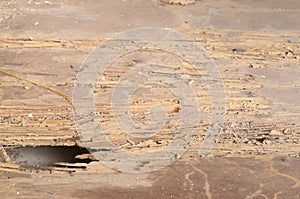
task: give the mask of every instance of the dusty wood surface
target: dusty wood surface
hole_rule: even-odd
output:
[[[210,56],[215,59],[221,73],[226,91],[227,114],[225,127],[219,142],[220,152],[228,150],[232,154],[232,148],[236,148],[236,145],[244,145],[235,150],[244,150],[250,146],[249,150],[259,149],[270,153],[274,150],[289,154],[297,153],[299,149],[299,124],[297,120],[299,116],[297,100],[299,83],[298,77],[299,57],[299,48],[296,43],[288,43],[286,38],[292,37],[298,39],[298,34],[268,33],[261,34],[250,32],[239,33],[224,31],[194,30],[188,33],[204,46]],[[1,80],[2,99],[1,104],[1,139],[4,145],[45,145],[49,144],[68,145],[74,145],[76,136],[72,114],[72,107],[64,97],[43,87],[29,83],[2,73]],[[62,45],[45,47],[43,43],[48,39],[37,41],[12,40],[6,44],[2,54],[3,70],[48,86],[67,94],[71,98],[73,82],[83,58],[94,46],[88,41],[81,41],[78,47],[66,47]],[[111,67],[107,74],[109,81],[102,80],[101,84],[110,87],[99,92],[109,93],[118,80],[115,76],[117,68]],[[110,102],[99,102],[99,112],[104,114],[103,121],[110,118],[103,104]],[[270,141],[270,147],[263,143],[257,143],[256,139],[263,138]],[[206,90],[198,101],[202,102],[210,98]],[[233,45],[231,41],[237,38],[235,34],[239,34],[239,38],[242,42]],[[141,56],[145,63],[152,56]],[[39,43],[42,47],[43,51],[35,49]],[[170,101],[166,98],[162,103],[167,105]],[[194,73],[187,68],[185,74]],[[133,57],[121,61],[133,61]],[[208,104],[204,104],[201,110],[205,109]],[[281,141],[274,142],[279,136]],[[19,53],[15,57],[16,51],[21,49]],[[53,55],[58,61],[53,62]],[[60,73],[63,67],[64,73]],[[110,130],[114,128],[107,126]],[[96,42],[102,39],[95,39]],[[284,91],[289,93],[279,93]]]
[[[300,90],[300,26],[298,20],[294,21],[295,16],[299,16],[300,5],[295,1],[270,3],[228,1],[223,2],[197,1],[185,6],[171,5],[163,1],[134,2],[108,1],[96,4],[64,1],[42,2],[40,4],[35,1],[1,2],[0,73],[0,142],[6,149],[21,146],[69,146],[82,145],[76,131],[71,102],[67,100],[71,98],[75,79],[85,58],[102,41],[117,32],[135,27],[152,26],[171,27],[190,36],[202,46],[215,63],[221,75],[225,89],[226,99],[226,112],[225,122],[216,145],[207,159],[197,159],[199,147],[207,135],[206,129],[210,124],[211,103],[209,93],[201,81],[193,81],[192,85],[201,91],[197,94],[203,116],[198,133],[188,152],[178,161],[162,170],[148,174],[135,174],[121,173],[106,167],[99,162],[70,164],[60,163],[66,167],[31,166],[11,163],[0,163],[1,180],[0,191],[8,198],[30,197],[45,198],[51,197],[58,198],[80,197],[99,198],[167,198],[171,197],[180,198],[300,198],[299,169],[300,133],[300,106],[299,102]],[[138,62],[147,63],[153,60],[177,69],[187,80],[200,79],[201,75],[197,76],[189,64],[167,53],[154,51],[145,53],[137,52],[121,58],[105,72],[96,90],[96,109],[99,121],[115,143],[129,151],[152,151],[166,145],[180,124],[174,120],[153,139],[136,139],[129,137],[119,129],[112,116],[109,97],[120,77]],[[180,111],[176,97],[163,88],[164,96],[151,93],[151,86],[133,97],[129,103],[134,120],[141,125],[147,124],[149,117],[149,109],[152,104],[160,103],[171,116],[178,120]],[[101,12],[110,20],[111,26],[102,20]],[[114,18],[112,13],[104,12],[109,9],[115,10],[115,14],[122,17]],[[145,14],[139,19],[135,13],[135,9]],[[254,13],[254,22],[249,19],[249,9]],[[127,64],[121,71],[117,65]],[[152,97],[150,101],[144,97],[145,93]],[[157,14],[153,16],[151,9],[155,9]],[[122,8],[117,7],[124,2]],[[66,27],[64,31],[58,27]],[[285,191],[282,186],[288,187]]]

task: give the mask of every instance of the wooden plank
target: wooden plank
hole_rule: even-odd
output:
[[[292,19],[299,15],[299,5],[298,1],[277,2],[267,5],[268,1],[240,2],[228,0],[222,2],[206,1],[126,1],[113,0],[100,2],[54,1],[36,1],[0,2],[1,11],[0,18],[0,139],[0,192],[3,198],[33,197],[40,198],[87,198],[165,198],[169,197],[182,198],[253,198],[257,197],[272,198],[299,198],[300,106],[299,102],[300,76],[300,44],[299,24]],[[111,96],[119,81],[130,71],[139,65],[153,62],[168,66],[171,70],[152,70],[152,76],[172,77],[174,69],[195,91],[201,113],[200,123],[188,128],[199,129],[185,154],[172,164],[160,170],[147,173],[138,172],[150,162],[145,161],[138,166],[136,174],[123,172],[98,161],[90,154],[75,154],[61,150],[57,153],[45,150],[39,146],[58,148],[64,146],[73,153],[77,146],[83,146],[84,139],[79,136],[75,125],[72,96],[76,75],[81,72],[81,67],[92,50],[117,32],[143,26],[170,27],[189,36],[196,42],[201,45],[215,64],[223,81],[226,97],[225,121],[216,144],[207,158],[199,159],[198,152],[208,135],[207,129],[211,126],[212,106],[212,97],[203,79],[210,74],[206,71],[197,71],[186,60],[173,54],[159,50],[140,50],[120,56],[99,78],[99,82],[95,86],[95,110],[97,119],[111,141],[126,151],[136,154],[144,154],[155,152],[169,144],[181,127],[179,119],[182,111],[180,101],[175,94],[165,87],[151,84],[144,85],[132,95],[129,101],[130,116],[136,124],[143,126],[148,125],[151,119],[151,108],[159,103],[171,119],[159,132],[150,138],[138,138],[128,135],[116,120],[111,103]],[[53,160],[60,159],[52,165],[30,164],[30,158],[40,159],[39,155]],[[29,159],[22,163],[17,150],[26,154]],[[120,42],[115,44],[119,49],[129,47]],[[70,153],[76,162],[68,162]],[[178,40],[178,46],[186,41]],[[66,161],[61,161],[60,157],[66,157]],[[117,110],[117,115],[125,114]],[[247,17],[251,12],[251,20]]]
[[[227,107],[227,122],[220,143],[220,152],[224,147],[228,147],[233,143],[246,147],[252,142],[254,147],[263,144],[265,153],[273,153],[271,147],[256,141],[256,135],[265,132],[264,139],[275,145],[281,146],[282,143],[272,142],[276,137],[269,134],[273,129],[281,133],[280,137],[286,144],[286,149],[282,153],[295,154],[298,150],[298,135],[299,125],[287,122],[286,118],[297,119],[299,112],[279,110],[289,106],[289,104],[275,101],[264,96],[263,89],[271,89],[278,88],[291,89],[299,87],[299,81],[294,78],[294,84],[280,82],[280,86],[264,82],[263,73],[268,71],[280,73],[283,65],[293,65],[283,78],[291,79],[293,74],[297,73],[299,53],[298,43],[286,43],[287,38],[292,37],[299,40],[299,35],[288,33],[269,33],[259,34],[255,32],[247,32],[239,33],[240,43],[232,45],[235,35],[232,31],[219,31],[193,30],[190,34],[204,46],[210,56],[214,59],[218,66],[226,89]],[[22,52],[15,61],[24,60],[29,55],[36,53],[45,60],[52,60],[54,55],[59,55],[60,62],[52,61],[41,66],[38,60],[27,67],[27,63],[17,67],[4,61],[7,55],[12,55],[17,52],[10,47],[2,48],[4,66],[0,69],[5,73],[1,77],[2,99],[1,103],[2,133],[2,143],[9,145],[41,145],[58,143],[68,145],[77,144],[74,140],[76,136],[72,116],[71,97],[73,81],[83,59],[73,60],[72,57],[81,54],[82,58],[88,51],[91,42],[82,40],[82,47],[68,50],[63,49],[59,46],[54,48],[41,45],[43,51],[36,50],[29,45],[22,45],[23,40],[16,40],[17,45],[22,46]],[[117,68],[113,68],[107,72],[107,80],[100,83],[108,88],[96,92],[104,92],[106,96],[112,89],[118,80],[116,74],[122,75],[126,69],[119,72]],[[102,112],[101,120],[109,124],[106,129],[117,129],[109,123],[112,119],[109,113],[109,107],[104,106],[105,102],[99,102],[99,108]],[[203,90],[199,99],[203,104],[203,100],[210,99],[207,91]],[[144,105],[140,105],[133,109],[143,110],[144,106],[147,110],[148,105],[144,101]],[[192,75],[194,70],[183,69],[185,75]],[[167,99],[161,102],[172,109]],[[208,108],[210,104],[204,104],[201,110]],[[66,73],[60,73],[62,67],[66,68]],[[31,98],[27,93],[36,93]],[[221,144],[230,142],[229,146]],[[8,95],[13,92],[19,95]],[[246,127],[232,127],[244,125]],[[68,62],[72,59],[72,65]],[[200,84],[194,87],[204,86]],[[241,125],[239,121],[245,121]],[[206,121],[203,125],[209,125]],[[33,40],[28,42],[37,43]],[[33,84],[29,81],[38,82]],[[127,142],[123,139],[122,143]],[[284,118],[280,117],[285,114]],[[44,39],[48,41],[52,39]],[[98,41],[102,39],[94,39]],[[206,134],[202,132],[202,136]]]

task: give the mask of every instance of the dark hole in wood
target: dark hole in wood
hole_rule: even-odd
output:
[[[89,163],[94,160],[88,158],[82,159],[76,158],[76,156],[84,154],[90,154],[88,150],[84,148],[76,146],[35,146],[37,147],[29,146],[24,147],[20,147],[6,148],[7,153],[13,162],[17,164],[26,165],[34,165],[53,166],[57,163]]]

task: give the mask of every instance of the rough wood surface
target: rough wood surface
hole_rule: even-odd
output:
[[[80,1],[0,1],[0,154],[0,193],[6,198],[131,198],[260,198],[300,198],[299,158],[300,144],[300,36],[299,13],[300,5],[298,1],[255,1],[251,2],[230,0],[222,1],[136,1],[132,2],[119,0],[86,2]],[[189,36],[201,45],[215,64],[223,81],[226,97],[225,121],[216,144],[207,158],[199,159],[198,154],[199,148],[206,138],[212,110],[211,96],[201,78],[206,75],[205,71],[201,74],[197,73],[189,63],[173,54],[157,50],[147,51],[137,51],[121,57],[104,72],[95,88],[95,107],[97,119],[112,141],[123,149],[135,153],[145,153],[152,152],[168,144],[180,126],[178,120],[181,111],[177,97],[166,88],[155,85],[147,85],[135,93],[129,102],[132,119],[139,125],[149,125],[151,107],[156,104],[160,104],[172,119],[158,134],[149,139],[135,138],[127,135],[116,122],[112,113],[110,96],[122,76],[136,65],[154,62],[164,64],[175,70],[196,90],[201,118],[197,135],[185,154],[171,165],[155,172],[134,174],[121,172],[97,161],[88,153],[76,155],[77,159],[83,160],[88,159],[92,162],[57,162],[53,165],[30,165],[30,158],[39,155],[29,153],[40,146],[61,147],[84,146],[76,131],[72,101],[74,82],[82,64],[94,48],[106,39],[118,32],[133,28],[146,26],[170,27]],[[25,164],[17,158],[16,151],[22,152],[22,148],[27,150],[30,157]],[[55,159],[52,153],[46,151],[47,157]],[[152,73],[159,75],[165,71],[158,71]]]
[[[215,60],[223,79],[227,101],[226,121],[223,134],[216,149],[219,153],[231,153],[236,152],[243,153],[248,150],[252,151],[256,149],[262,152],[271,153],[275,151],[287,154],[296,154],[299,150],[299,124],[296,120],[299,116],[299,103],[295,101],[291,104],[286,103],[285,98],[297,98],[299,83],[298,75],[299,59],[299,42],[288,43],[289,37],[299,40],[299,35],[286,33],[258,33],[246,31],[239,33],[232,31],[193,30],[188,33],[204,46],[210,56]],[[80,54],[82,57],[96,46],[96,42],[102,39],[95,39],[92,46],[89,40],[81,40],[79,47],[67,47],[62,45],[44,46],[44,42],[52,39],[44,39],[35,41],[11,40],[12,46],[8,44],[3,48],[2,55],[3,70],[41,84],[48,87],[36,85],[16,77],[2,73],[1,80],[2,99],[1,104],[1,125],[2,131],[0,139],[6,145],[75,145],[76,136],[72,114],[72,107],[61,93],[65,93],[71,98],[73,82],[76,73],[79,69],[82,59],[72,59]],[[109,93],[118,80],[115,74],[123,74],[113,67],[107,73],[109,81],[101,81],[101,83],[109,88],[98,91]],[[101,120],[106,122],[111,119],[103,103],[110,103],[99,100],[99,108],[102,112]],[[281,93],[274,97],[272,93],[278,90],[290,91],[289,96],[285,96],[280,100]],[[204,90],[198,101],[202,102],[210,97],[208,92]],[[171,109],[175,104],[170,104],[167,97],[161,102]],[[15,56],[17,45],[22,51],[13,61],[8,58]],[[135,106],[137,110],[147,110],[147,104]],[[257,141],[258,139],[269,140],[269,145]],[[238,33],[240,42],[232,44]],[[194,73],[186,68],[185,75]],[[39,43],[44,50],[36,50]],[[209,104],[203,104],[202,110],[209,106]],[[31,61],[25,61],[30,54]],[[106,126],[112,132],[113,126]],[[76,40],[68,39],[72,43],[76,43]],[[50,61],[41,62],[39,58]],[[53,61],[54,56],[60,61]],[[244,146],[237,149],[235,145]],[[133,61],[129,59],[118,61]],[[61,68],[65,68],[62,75]],[[281,141],[274,141],[279,137]],[[146,55],[141,59],[147,59]],[[268,98],[269,92],[272,98]],[[294,111],[290,110],[292,105]],[[195,86],[204,86],[200,84]],[[52,92],[49,88],[53,88]]]

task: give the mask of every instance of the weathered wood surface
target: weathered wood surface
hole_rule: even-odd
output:
[[[240,2],[233,0],[217,2],[203,0],[187,6],[173,5],[168,4],[176,1],[96,1],[87,3],[79,1],[35,1],[1,2],[0,34],[0,144],[9,152],[19,146],[70,146],[83,145],[77,134],[72,109],[72,93],[76,76],[80,70],[81,65],[89,54],[97,45],[117,32],[137,27],[151,26],[170,27],[189,36],[202,45],[209,56],[215,63],[221,75],[225,89],[226,99],[226,117],[220,136],[209,158],[198,160],[198,150],[206,137],[211,115],[211,97],[204,83],[200,81],[188,81],[194,79],[201,79],[202,74],[197,74],[187,62],[173,55],[159,51],[137,52],[122,57],[107,70],[96,85],[96,108],[97,116],[104,130],[109,133],[110,139],[123,148],[132,152],[149,152],[166,145],[179,127],[178,119],[180,112],[177,99],[168,89],[149,85],[134,95],[130,101],[130,111],[136,124],[144,125],[149,123],[149,110],[153,104],[161,104],[173,119],[159,134],[150,139],[139,139],[130,137],[121,130],[112,115],[109,96],[122,76],[131,68],[140,63],[158,62],[169,66],[177,71],[198,91],[197,95],[202,116],[199,130],[187,153],[178,161],[162,170],[147,174],[131,174],[119,172],[94,161],[90,163],[73,163],[59,162],[56,166],[30,165],[0,162],[0,193],[7,198],[31,197],[44,198],[68,198],[73,197],[88,198],[164,198],[168,197],[183,198],[253,198],[257,197],[274,198],[299,198],[300,111],[300,49],[299,2],[295,1],[268,3],[269,1]],[[86,154],[80,158],[94,158]],[[121,70],[117,65],[125,65]],[[3,152],[4,159],[8,160]],[[285,190],[281,187],[290,187]]]
[[[240,154],[244,151],[261,150],[268,153],[278,152],[288,154],[296,154],[299,150],[299,104],[297,100],[299,83],[298,74],[300,52],[299,47],[299,35],[288,33],[266,33],[227,31],[192,30],[188,33],[205,48],[218,67],[224,83],[227,101],[226,122],[217,149],[221,153],[233,153],[232,149]],[[1,140],[4,145],[75,145],[76,135],[71,105],[61,96],[44,88],[5,74],[1,74]],[[9,72],[42,84],[50,86],[67,94],[71,98],[75,76],[88,52],[94,48],[101,39],[87,40],[75,40],[69,39],[66,43],[71,43],[75,46],[64,46],[65,41],[57,39],[43,39],[27,41],[16,39],[2,39],[1,70]],[[108,73],[110,81],[104,81],[99,82],[112,88],[119,79],[113,76],[117,73],[123,75],[112,67]],[[104,115],[100,116],[103,121],[113,119],[106,112],[100,99],[98,105]],[[198,100],[202,103],[210,98],[206,90]],[[256,140],[263,138],[271,142],[261,143]],[[140,105],[135,107],[140,110],[147,109],[146,103],[145,108]],[[162,103],[169,104],[167,97]],[[112,132],[113,126],[106,126]],[[186,69],[185,74],[193,73]],[[274,141],[280,136],[279,142]],[[290,38],[295,40],[289,43]],[[145,56],[141,59],[149,59]]]

